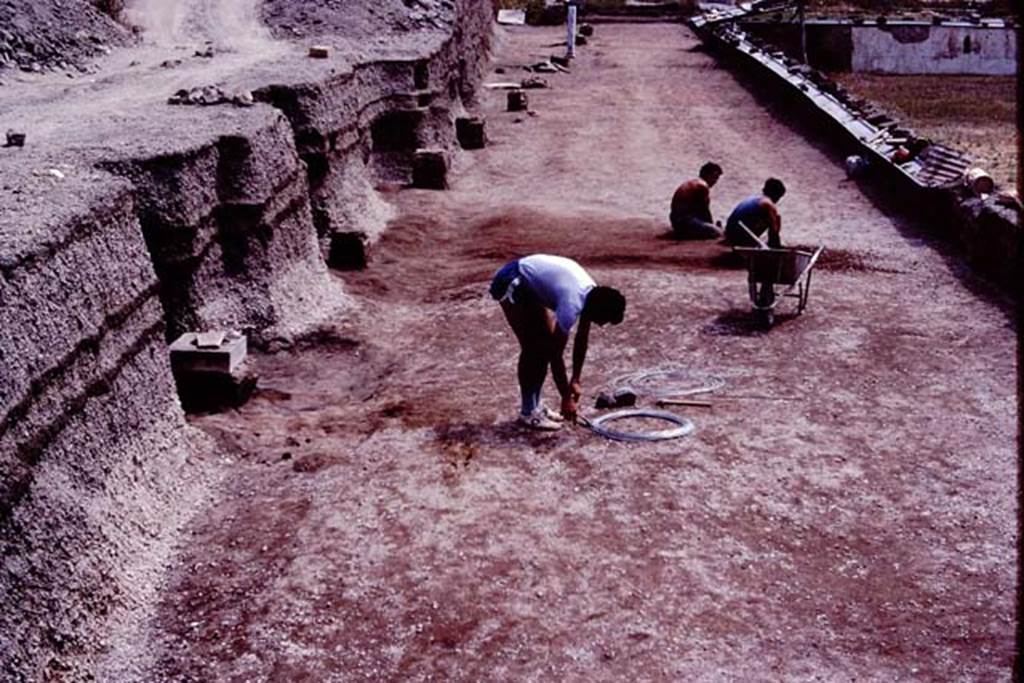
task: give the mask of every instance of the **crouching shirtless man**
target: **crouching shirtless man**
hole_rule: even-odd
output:
[[[520,423],[536,430],[558,430],[564,419],[575,420],[581,389],[580,379],[587,351],[591,324],[618,324],[624,319],[625,299],[620,292],[610,287],[598,286],[579,264],[568,258],[542,254],[536,254],[512,261],[497,271],[490,286],[490,295],[498,301],[519,343],[518,375],[521,397]],[[549,365],[555,383],[561,396],[561,410],[557,413],[541,404],[540,395]],[[573,345],[571,376],[567,376],[563,355],[571,329],[579,322]]]

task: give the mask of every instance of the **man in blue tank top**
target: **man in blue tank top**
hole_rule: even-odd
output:
[[[770,178],[765,182],[761,195],[748,198],[737,205],[728,218],[725,231],[725,240],[733,246],[757,246],[757,239],[767,231],[768,246],[774,248],[781,247],[780,231],[781,227],[781,219],[776,205],[785,193],[786,189],[782,181],[775,178]]]
[[[616,289],[597,285],[578,263],[568,258],[543,254],[536,254],[512,261],[497,271],[490,286],[490,294],[500,305],[519,343],[518,376],[521,394],[520,423],[533,429],[558,430],[563,419],[574,420],[582,390],[580,380],[588,345],[590,325],[618,324],[623,320],[626,299]],[[561,397],[561,412],[550,410],[541,404],[540,394],[549,367]],[[567,375],[563,357],[569,333],[579,321],[573,344],[571,377]]]

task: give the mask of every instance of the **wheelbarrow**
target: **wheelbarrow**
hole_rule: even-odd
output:
[[[747,266],[749,294],[756,315],[767,328],[774,324],[774,310],[779,297],[791,297],[797,299],[797,315],[801,314],[806,307],[809,295],[812,270],[825,247],[821,246],[812,252],[793,248],[735,247],[735,251],[743,258]],[[776,291],[777,286],[783,288],[780,293]]]

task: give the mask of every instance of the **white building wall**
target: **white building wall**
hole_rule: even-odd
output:
[[[852,69],[856,72],[865,72],[899,74],[943,74],[1012,75],[1016,74],[1017,42],[1014,30],[1009,28],[990,28],[972,25],[940,26],[927,26],[927,38],[918,42],[902,42],[894,37],[892,30],[885,30],[873,25],[852,27]],[[924,26],[912,27],[919,33],[925,33]],[[897,25],[889,28],[901,31]]]

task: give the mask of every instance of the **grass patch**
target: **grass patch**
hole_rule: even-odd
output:
[[[836,79],[851,91],[877,103],[924,136],[968,153],[1005,188],[1015,187],[1017,172],[1016,145],[1016,123],[1017,109],[1014,77],[1002,77],[917,75],[912,76],[857,74],[835,74]]]
[[[904,11],[909,12],[917,12],[930,9],[941,12],[962,9],[969,3],[937,3],[933,1],[921,0],[808,0],[807,5],[809,11],[838,13],[861,12],[883,14],[892,14]],[[1013,4],[1015,0],[991,0],[975,7],[987,14],[1006,15],[1013,13],[1014,9]]]
[[[493,0],[495,9],[525,9],[538,8],[542,10],[545,4],[543,0]],[[625,0],[586,0],[585,7],[590,8],[616,8],[625,6]]]

